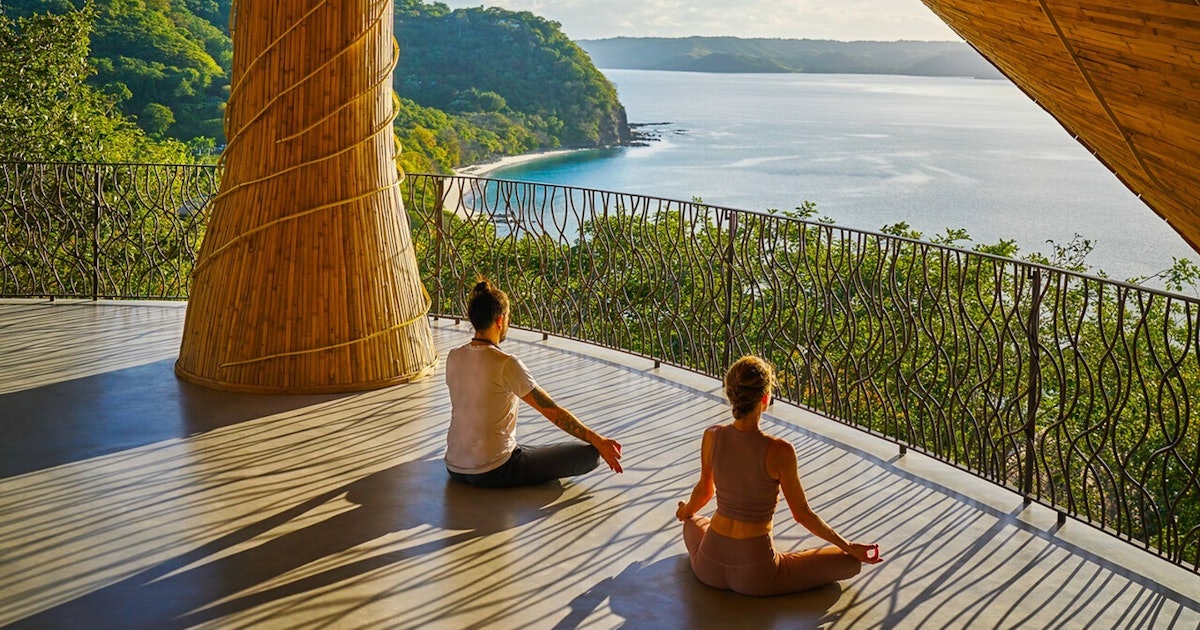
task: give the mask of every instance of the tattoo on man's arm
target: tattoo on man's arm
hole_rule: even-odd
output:
[[[540,407],[548,409],[558,408],[558,406],[545,391],[539,387],[533,389],[532,394],[533,397]]]
[[[540,388],[535,388],[531,394],[540,407],[550,412],[548,416],[554,424],[572,436],[585,440],[588,432],[587,428],[567,410],[560,407],[554,402],[546,392]]]
[[[554,423],[569,434],[582,440],[586,441],[587,430],[585,426],[569,412],[562,408],[555,416]]]

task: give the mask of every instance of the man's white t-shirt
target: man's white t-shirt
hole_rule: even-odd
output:
[[[495,469],[505,463],[516,446],[516,422],[520,399],[538,386],[527,368],[518,358],[490,345],[473,345],[469,344],[451,350],[447,355],[445,376],[452,404],[451,419],[447,437],[446,466],[451,471],[464,474],[479,474]]]

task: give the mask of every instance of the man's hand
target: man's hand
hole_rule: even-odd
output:
[[[621,455],[621,446],[617,441],[598,435],[592,444],[599,452],[600,455],[607,465],[615,472],[620,473],[624,471],[619,462]]]
[[[619,473],[623,471],[619,461],[621,457],[621,446],[617,441],[603,437],[587,427],[581,422],[569,411],[557,405],[541,387],[536,387],[521,398],[553,423],[567,433],[584,441],[596,448],[602,458],[613,471]]]

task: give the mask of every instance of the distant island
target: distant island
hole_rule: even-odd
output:
[[[994,66],[966,43],[946,41],[858,41],[848,42],[828,40],[716,37],[654,38],[619,37],[575,42],[590,56],[597,68],[729,73],[800,73],[897,74],[923,76],[959,76],[986,79],[1005,78]]]

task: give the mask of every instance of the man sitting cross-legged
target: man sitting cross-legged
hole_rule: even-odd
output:
[[[506,337],[509,321],[509,301],[507,295],[484,280],[474,286],[468,305],[468,315],[475,330],[474,338],[467,344],[449,351],[446,363],[446,376],[452,407],[445,463],[451,477],[475,486],[492,488],[531,485],[595,470],[602,458],[613,471],[620,473],[621,444],[589,429],[568,410],[557,405],[535,381],[521,360],[501,350],[499,345]],[[515,435],[519,397],[565,432],[583,441],[536,446],[518,444]]]

